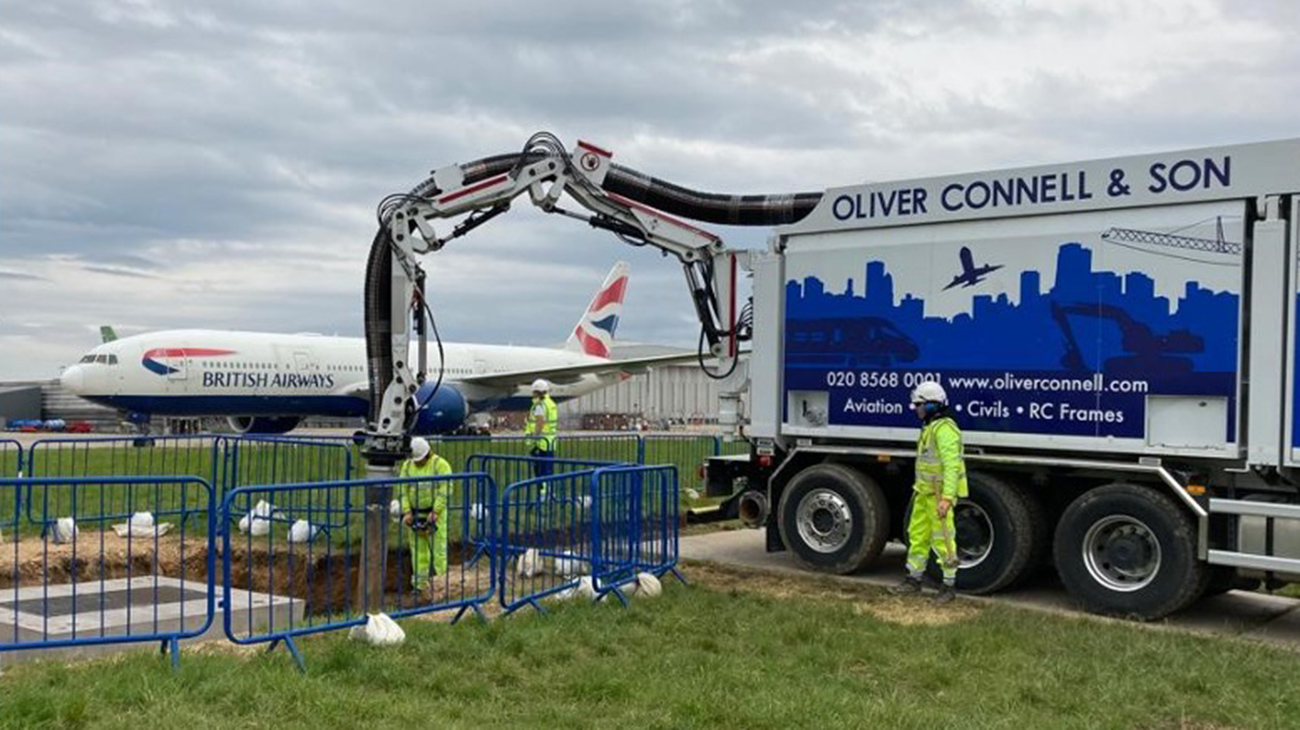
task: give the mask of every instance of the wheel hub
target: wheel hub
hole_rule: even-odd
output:
[[[1148,586],[1159,572],[1161,561],[1160,545],[1153,532],[1145,523],[1130,515],[1112,515],[1099,520],[1090,527],[1084,538],[1082,548],[1085,565],[1091,577],[1106,588],[1121,592],[1132,592]]]
[[[835,492],[825,489],[813,489],[801,499],[796,510],[796,522],[800,539],[810,548],[821,553],[833,553],[843,548],[849,540],[853,523],[852,514],[847,503],[842,496]]]
[[[954,525],[959,565],[960,569],[970,568],[980,564],[988,557],[994,542],[994,529],[990,518],[983,508],[974,502],[962,501],[957,504],[954,510]]]

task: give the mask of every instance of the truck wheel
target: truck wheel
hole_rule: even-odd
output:
[[[803,470],[790,481],[781,497],[778,522],[782,541],[801,563],[813,570],[841,574],[851,573],[874,561],[882,551],[888,534],[888,504],[880,487],[870,477],[842,464],[819,464]]]
[[[970,495],[956,504],[954,515],[959,564],[956,587],[964,593],[988,594],[1011,586],[1028,576],[1046,545],[1047,533],[1043,507],[1032,495],[1012,484],[987,474],[972,471],[968,476]],[[928,575],[936,581],[941,579],[942,572],[932,553],[927,568]],[[911,509],[909,504],[908,517],[909,522]]]
[[[1160,618],[1186,607],[1203,593],[1210,573],[1196,555],[1195,523],[1189,514],[1169,497],[1153,489],[1129,484],[1111,484],[1085,493],[1068,506],[1058,523],[1055,539],[1055,561],[1060,578],[1073,597],[1088,611],[1148,620]]]

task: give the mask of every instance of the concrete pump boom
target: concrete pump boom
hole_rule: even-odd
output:
[[[769,226],[795,222],[814,209],[822,193],[775,195],[721,195],[693,191],[611,163],[612,153],[582,141],[570,152],[550,133],[537,133],[521,151],[439,169],[408,193],[389,196],[379,206],[379,227],[368,260],[365,289],[365,325],[370,385],[370,414],[364,451],[370,468],[387,469],[404,456],[408,448],[409,426],[421,405],[414,400],[426,371],[424,276],[416,255],[433,252],[507,211],[514,200],[526,193],[531,203],[546,212],[567,216],[610,231],[629,244],[652,246],[679,259],[711,355],[727,370],[737,357],[739,343],[749,338],[744,308],[736,306],[738,275],[749,264],[743,253],[726,248],[721,239],[678,218],[723,224]],[[420,340],[419,361],[413,369],[407,360],[412,333]],[[464,216],[449,232],[440,236],[432,221]],[[582,212],[560,207],[565,199],[575,202]]]

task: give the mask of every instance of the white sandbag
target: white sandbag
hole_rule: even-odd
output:
[[[483,504],[475,503],[470,505],[470,516],[476,521],[483,521],[487,516],[487,512]]]
[[[136,512],[131,517],[129,523],[133,528],[143,528],[147,529],[153,527],[155,523],[154,516],[149,512]]]
[[[70,543],[75,540],[78,530],[75,521],[72,517],[58,518],[53,527],[53,539],[55,543],[60,544]]]
[[[686,488],[685,492],[688,499],[693,501],[698,500],[701,498],[700,492],[695,489],[691,488]]]
[[[348,634],[350,639],[363,641],[373,646],[390,646],[402,644],[405,639],[405,632],[393,619],[386,614],[371,614],[364,625],[353,627]]]
[[[629,587],[635,590],[629,590],[629,594],[634,592],[638,597],[654,598],[662,594],[662,583],[654,574],[647,572],[641,572],[636,576],[636,580]]]
[[[570,552],[564,552],[560,556],[555,558],[553,562],[553,573],[559,577],[568,578],[578,574],[583,566],[584,562]]]
[[[516,570],[516,574],[522,578],[530,578],[539,574],[542,569],[542,561],[536,548],[529,548],[517,559]]]
[[[403,516],[400,500],[395,499],[390,502],[389,508],[391,521],[396,522],[400,522]]]
[[[119,537],[126,538],[145,538],[149,539],[165,536],[173,525],[170,523],[159,523],[149,527],[143,527],[131,524],[132,523],[120,523],[112,525],[112,528]]]
[[[288,539],[290,543],[306,543],[311,541],[319,532],[319,526],[313,525],[304,519],[299,519],[292,524],[289,530]]]
[[[260,500],[251,511],[239,522],[240,531],[259,537],[269,534],[271,525],[270,518],[278,511],[270,504],[264,500]]]
[[[588,600],[594,600],[597,596],[592,577],[588,575],[584,575],[579,580],[577,585],[574,590],[576,597]]]

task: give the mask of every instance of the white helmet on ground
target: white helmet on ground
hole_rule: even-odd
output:
[[[943,405],[947,405],[947,396],[945,391],[939,383],[926,381],[919,384],[911,393],[910,401],[913,406],[931,402]]]
[[[422,460],[430,454],[431,450],[430,444],[425,438],[416,436],[411,441],[411,452],[412,458],[416,461]]]
[[[551,385],[549,383],[546,379],[538,378],[532,384],[531,388],[533,392],[548,393]]]

